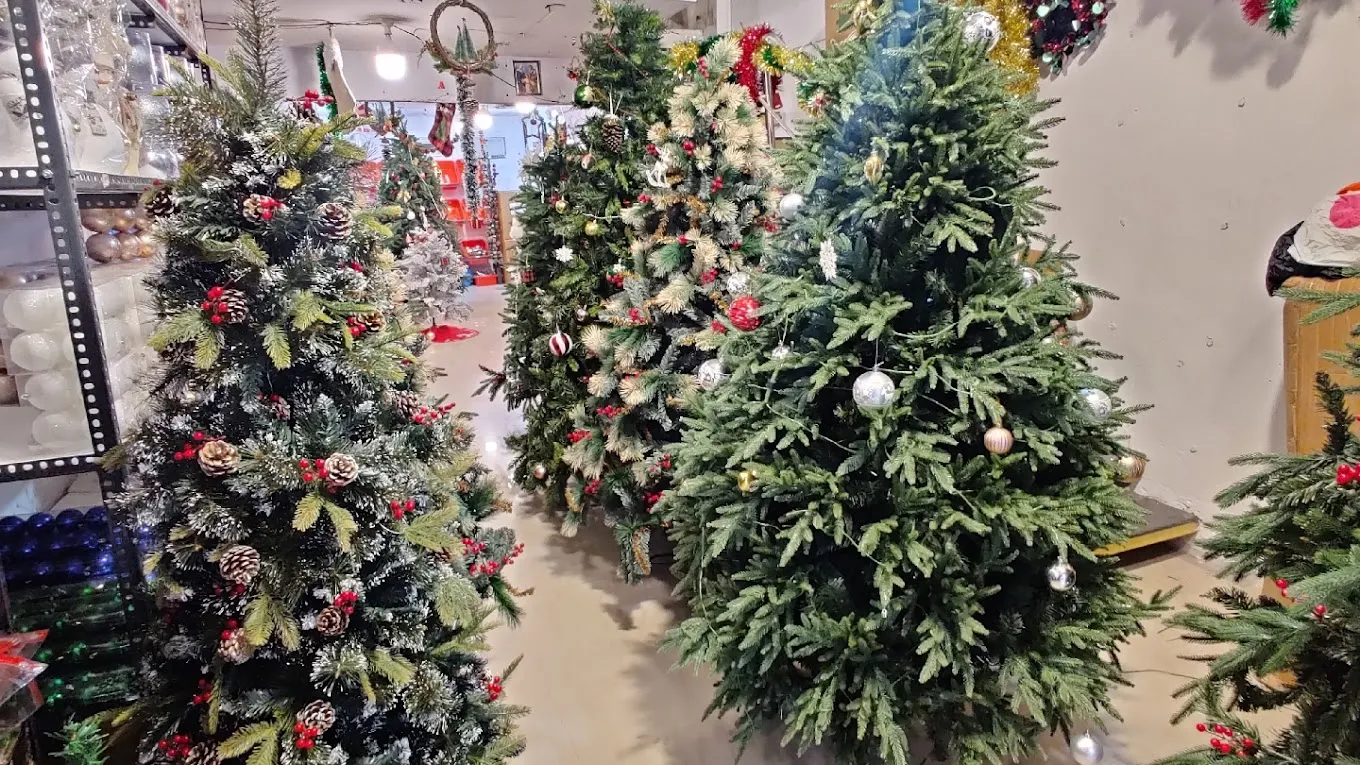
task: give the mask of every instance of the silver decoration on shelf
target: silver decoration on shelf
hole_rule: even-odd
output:
[[[1114,409],[1110,396],[1103,391],[1092,388],[1084,388],[1077,392],[1092,416],[1097,420],[1103,421],[1109,417]]]
[[[1067,592],[1075,586],[1076,580],[1076,569],[1064,558],[1060,558],[1046,569],[1046,578],[1048,585],[1052,590],[1060,592]]]
[[[696,377],[698,384],[705,390],[711,391],[717,388],[727,376],[725,368],[721,360],[717,359],[709,359],[701,364],[697,372]]]
[[[878,369],[874,369],[860,375],[853,383],[852,392],[854,400],[859,407],[867,409],[881,409],[890,405],[895,397],[896,385],[890,377]]]

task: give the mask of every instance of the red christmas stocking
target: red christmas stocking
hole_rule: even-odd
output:
[[[434,123],[428,137],[430,142],[436,150],[446,157],[451,155],[453,151],[452,134],[453,122],[456,108],[453,102],[437,103],[435,114]]]

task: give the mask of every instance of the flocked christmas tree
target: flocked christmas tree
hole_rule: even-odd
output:
[[[385,129],[384,156],[378,194],[378,203],[401,209],[392,225],[393,233],[391,248],[405,277],[404,290],[411,318],[423,325],[434,326],[443,318],[464,318],[469,311],[464,299],[467,266],[454,242],[454,231],[447,218],[447,205],[443,199],[439,171],[427,153],[406,127],[404,118],[399,115],[378,116]]]
[[[628,261],[629,229],[620,217],[624,206],[645,191],[646,130],[663,113],[673,82],[660,41],[665,26],[657,14],[632,2],[596,1],[594,31],[584,35],[580,44],[585,68],[577,73],[580,95],[599,109],[569,140],[565,128],[558,127],[541,156],[525,164],[517,202],[523,235],[517,243],[520,268],[532,280],[511,289],[505,318],[507,346],[503,370],[492,373],[483,388],[494,396],[504,393],[508,406],[522,408],[526,432],[508,439],[514,454],[511,473],[522,486],[543,487],[547,504],[565,510],[565,488],[571,470],[562,460],[573,427],[571,412],[587,399],[586,381],[599,365],[576,344],[582,328],[592,323],[602,300],[616,290],[608,279],[613,268]]]
[[[595,324],[582,332],[581,343],[601,364],[589,381],[590,399],[575,412],[576,426],[566,460],[577,472],[568,482],[568,530],[581,522],[586,507],[599,505],[619,544],[622,570],[629,580],[651,573],[650,536],[660,525],[653,506],[670,484],[670,447],[679,440],[678,413],[694,386],[694,377],[723,332],[751,330],[757,325],[748,269],[758,264],[764,252],[767,227],[774,227],[775,167],[769,154],[764,122],[744,87],[728,81],[728,74],[740,56],[736,39],[724,38],[714,42],[670,98],[667,118],[649,129],[649,189],[624,211],[624,218],[636,231],[630,260],[611,277],[621,289],[603,305]]]
[[[336,134],[357,124],[350,117],[317,124],[278,112],[284,70],[276,59],[274,10],[268,0],[239,0],[236,51],[214,71],[215,90],[185,81],[167,89],[171,110],[164,127],[184,157],[183,176],[146,200],[167,250],[164,265],[149,281],[161,322],[151,342],[165,360],[145,421],[108,460],[129,470],[136,486],[115,503],[162,540],[146,561],[157,609],[136,717],[146,723],[142,760],[202,765],[243,758],[246,763],[501,763],[523,748],[511,724],[518,711],[501,701],[501,680],[490,675],[480,654],[495,602],[510,619],[518,612],[502,570],[519,552],[510,531],[483,529],[480,520],[505,506],[469,449],[468,423],[445,405],[426,404],[419,392],[429,374],[409,345],[420,340],[390,298],[396,282],[380,212],[352,212],[352,173],[365,156]]]
[[[680,590],[694,613],[670,635],[686,661],[712,665],[720,676],[712,709],[738,711],[744,737],[766,723],[784,724],[786,742],[828,744],[842,765],[919,763],[925,754],[962,765],[1022,760],[1046,729],[1068,733],[1077,762],[1099,760],[1101,717],[1112,714],[1110,691],[1122,682],[1115,651],[1155,608],[1138,600],[1134,580],[1093,550],[1124,540],[1140,523],[1141,513],[1117,481],[1118,458],[1128,455],[1117,434],[1132,413],[1114,396],[1119,384],[1095,374],[1092,361],[1108,355],[1065,327],[1102,293],[1078,281],[1065,252],[1028,253],[1042,219],[1044,190],[1032,182],[1043,141],[1042,103],[1007,92],[1014,75],[988,61],[986,40],[964,37],[962,11],[932,4],[914,13],[869,6],[854,42],[828,56],[832,73],[858,63],[856,79],[837,83],[817,72],[823,108],[790,164],[811,170],[806,182],[780,204],[793,217],[767,262],[771,275],[756,279],[760,328],[727,336],[695,402],[661,510],[673,526]]]
[[[1223,573],[1233,577],[1266,576],[1284,592],[1284,600],[1253,596],[1237,588],[1218,588],[1209,593],[1217,608],[1193,604],[1168,621],[1186,632],[1186,639],[1206,646],[1207,674],[1179,691],[1190,700],[1177,719],[1194,714],[1205,745],[1162,761],[1166,765],[1207,765],[1245,760],[1266,765],[1355,765],[1360,759],[1360,609],[1360,441],[1350,429],[1355,417],[1346,407],[1345,397],[1357,389],[1338,385],[1322,373],[1317,382],[1320,405],[1330,415],[1327,443],[1318,453],[1303,455],[1253,454],[1236,459],[1233,464],[1258,466],[1259,472],[1234,484],[1216,498],[1225,510],[1251,501],[1247,511],[1219,516],[1212,525],[1213,534],[1201,542],[1209,557],[1227,562]],[[1326,318],[1353,309],[1360,301],[1356,294],[1290,289],[1288,297],[1324,303],[1312,319]],[[1243,713],[1292,707],[1295,717],[1285,730],[1265,736]],[[1360,347],[1352,342],[1346,354],[1328,354],[1352,375],[1360,371]]]

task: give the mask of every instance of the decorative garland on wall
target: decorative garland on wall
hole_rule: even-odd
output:
[[[1274,33],[1282,35],[1286,34],[1293,29],[1299,0],[1241,0],[1241,6],[1243,17],[1249,24],[1256,25],[1264,20],[1269,30]]]

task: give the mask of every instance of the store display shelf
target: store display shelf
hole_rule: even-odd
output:
[[[76,170],[71,173],[75,188],[78,194],[106,194],[139,195],[158,180],[153,178]],[[27,167],[0,167],[0,189],[38,191],[42,190],[51,176],[51,171],[29,166]]]
[[[181,49],[194,60],[202,60],[204,52],[197,43],[193,41],[181,26],[157,0],[130,0],[135,13],[142,14],[140,18],[134,18],[132,22],[133,26],[154,30],[152,41],[159,45]]]
[[[14,456],[9,449],[2,449],[0,453],[0,483],[6,483],[60,475],[67,475],[93,472],[98,470],[98,457],[92,454],[88,454],[37,459],[31,456],[11,461]]]

